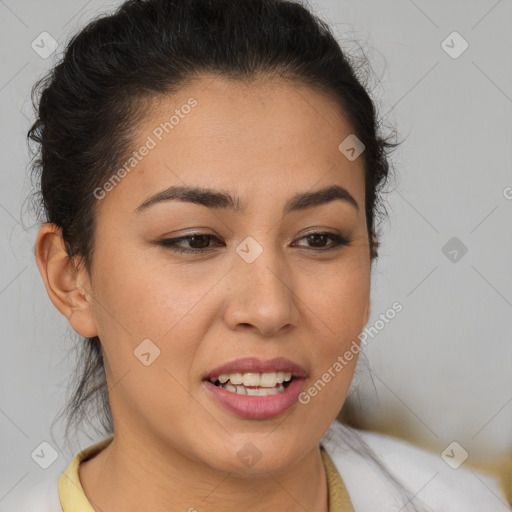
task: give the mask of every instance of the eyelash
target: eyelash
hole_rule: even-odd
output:
[[[199,254],[211,251],[213,248],[186,249],[178,248],[177,243],[185,241],[189,241],[194,238],[199,238],[218,239],[216,236],[208,234],[197,233],[192,235],[176,238],[162,239],[157,243],[163,247],[170,249],[176,252],[190,254]],[[313,248],[310,250],[323,252],[350,245],[352,241],[344,236],[333,233],[325,232],[313,232],[300,238],[299,240],[315,236],[326,236],[330,238],[335,242],[334,246],[325,249],[321,248]]]

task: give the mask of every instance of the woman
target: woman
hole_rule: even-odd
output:
[[[35,510],[91,511],[266,510],[295,511],[508,510],[494,482],[460,468],[454,472],[441,458],[389,438],[344,427],[335,420],[349,390],[360,346],[360,334],[370,316],[370,269],[377,256],[377,226],[381,191],[388,174],[388,154],[393,145],[380,135],[375,107],[326,25],[299,4],[280,0],[129,0],[114,13],[90,23],[69,43],[62,61],[42,83],[37,119],[28,136],[39,145],[34,168],[41,173],[41,190],[45,219],[36,239],[36,260],[50,298],[83,340],[86,365],[70,409],[81,412],[89,389],[100,397],[110,437],[76,455],[59,481],[43,483]]]

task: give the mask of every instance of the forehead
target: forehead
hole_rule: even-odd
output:
[[[122,201],[131,206],[167,186],[178,185],[219,187],[236,193],[241,197],[271,200],[280,189],[303,191],[336,183],[341,184],[355,196],[364,197],[364,165],[362,157],[350,162],[340,151],[338,145],[353,132],[338,104],[325,94],[294,82],[268,78],[244,82],[209,76],[197,79],[174,95],[160,96],[153,100],[142,121],[136,128],[133,140],[134,157],[122,164],[128,164],[122,180],[108,195],[109,202],[122,193]]]

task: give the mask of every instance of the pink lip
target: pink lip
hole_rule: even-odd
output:
[[[274,417],[282,414],[295,404],[304,387],[306,380],[303,378],[295,378],[285,390],[275,395],[271,395],[263,397],[255,396],[240,395],[216,386],[206,379],[202,384],[207,392],[222,406],[229,411],[244,418],[255,419],[265,419]]]
[[[225,409],[243,418],[256,419],[265,419],[274,417],[284,413],[295,404],[305,385],[307,372],[304,367],[285,358],[277,358],[265,361],[253,357],[239,359],[223,365],[208,373],[204,378],[202,383],[206,392],[220,404]],[[280,393],[263,397],[257,396],[240,395],[216,386],[208,380],[211,378],[216,378],[220,375],[234,373],[247,373],[252,372],[256,373],[275,372],[291,372],[294,377],[289,385]]]
[[[203,379],[207,380],[211,378],[215,378],[222,374],[239,373],[247,373],[251,372],[255,373],[276,372],[291,372],[294,377],[305,378],[307,373],[304,367],[285,358],[280,357],[264,361],[255,357],[249,357],[232,361],[214,369],[204,376]]]

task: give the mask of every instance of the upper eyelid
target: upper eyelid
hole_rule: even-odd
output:
[[[208,237],[219,240],[221,239],[217,235],[210,233],[196,232],[198,233],[191,233],[179,236],[173,237],[165,237],[161,240],[170,240],[175,241],[186,240],[195,237]],[[337,233],[326,231],[318,230],[316,231],[309,232],[299,237],[301,239],[309,236],[318,235],[330,235],[334,237],[338,236],[349,238],[341,233]]]

